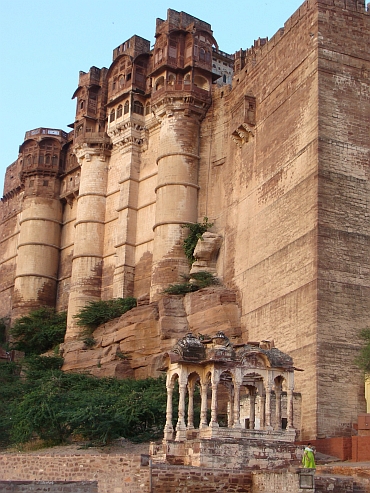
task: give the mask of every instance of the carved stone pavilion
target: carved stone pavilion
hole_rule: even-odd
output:
[[[214,337],[201,339],[190,332],[176,344],[172,351],[166,354],[164,368],[167,372],[167,415],[162,449],[153,447],[151,453],[167,460],[202,466],[215,464],[228,466],[232,455],[236,467],[267,467],[275,461],[274,467],[281,467],[287,459],[291,462],[297,459],[297,450],[293,443],[296,437],[293,419],[294,366],[292,358],[275,347],[272,341],[253,342],[233,345],[223,332],[219,331]],[[177,380],[179,395],[177,425],[173,427],[173,396]],[[195,391],[197,384],[200,389],[200,405],[199,428],[195,428]],[[217,454],[215,448],[223,451],[224,459],[216,458]],[[266,447],[270,450],[267,454],[260,454]]]

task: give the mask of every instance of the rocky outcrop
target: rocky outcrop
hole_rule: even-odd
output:
[[[87,348],[82,340],[65,343],[61,348],[64,359],[63,370],[88,372],[97,376],[113,376],[119,378],[142,378],[159,375],[164,353],[168,351],[189,331],[195,334],[210,335],[220,330],[235,343],[241,341],[240,313],[234,292],[219,286],[215,286],[182,296],[168,295],[153,303],[141,304],[119,318],[102,325],[94,331],[95,346]]]

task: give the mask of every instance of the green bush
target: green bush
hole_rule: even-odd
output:
[[[66,312],[56,313],[54,309],[46,307],[42,307],[33,311],[26,316],[17,319],[14,325],[10,330],[10,334],[15,339],[10,348],[21,351],[27,355],[34,354],[40,354],[54,348],[58,344],[63,343],[66,330]]]
[[[77,320],[77,325],[90,329],[84,333],[85,337],[100,325],[109,321],[122,315],[136,306],[136,299],[131,297],[125,298],[117,298],[104,301],[102,300],[89,302],[75,317]]]
[[[207,230],[213,226],[213,223],[208,223],[208,218],[204,217],[203,223],[184,224],[180,227],[189,229],[189,234],[185,239],[183,243],[183,248],[190,265],[191,265],[195,262],[194,251],[198,241]]]
[[[6,342],[6,335],[7,323],[7,319],[3,318],[0,318],[0,345],[4,345]]]
[[[360,334],[361,339],[364,341],[364,345],[361,349],[359,354],[356,359],[355,362],[359,368],[363,370],[365,373],[370,374],[370,328],[366,328],[361,331]]]
[[[0,362],[0,447],[4,447],[10,442],[11,432],[13,424],[12,418],[18,403],[22,398],[23,390],[23,383],[20,377],[21,369],[19,365],[13,362]]]
[[[206,271],[199,271],[201,272],[194,273],[188,276],[182,276],[187,282],[170,284],[163,292],[167,294],[183,295],[187,293],[194,292],[200,289],[213,285],[219,284],[217,277],[211,273]]]
[[[17,406],[12,408],[11,442],[16,443],[24,443],[35,437],[54,443],[64,443],[75,437],[86,440],[94,444],[103,445],[118,437],[125,437],[135,441],[140,441],[161,436],[166,416],[166,389],[164,379],[120,380],[109,378],[100,379],[82,374],[67,374],[55,369],[41,373],[34,370],[30,373],[32,380],[22,398],[18,399]]]

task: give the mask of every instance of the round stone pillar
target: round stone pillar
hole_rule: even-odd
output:
[[[30,310],[45,306],[55,307],[59,258],[60,238],[62,214],[62,205],[58,199],[48,198],[38,196],[24,198],[22,210],[19,222],[19,241],[17,249],[17,259],[13,301],[12,320],[27,314]]]
[[[156,189],[156,211],[154,231],[153,263],[151,285],[151,300],[155,301],[169,284],[181,281],[181,274],[189,273],[189,263],[184,253],[183,246],[183,241],[187,234],[186,229],[182,228],[182,224],[198,222],[198,192],[199,142],[200,122],[205,113],[205,108],[200,107],[192,110],[192,105],[187,104],[186,110],[184,102],[180,103],[166,103],[155,110],[155,115],[161,121],[159,151],[157,159],[158,171],[158,179]]]

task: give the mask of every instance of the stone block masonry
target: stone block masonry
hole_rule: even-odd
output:
[[[85,482],[87,481],[78,482],[62,481],[64,482],[54,481],[47,481],[49,482],[41,481],[34,482],[28,481],[0,481],[0,493],[41,493],[45,492],[52,493],[98,493],[97,482]]]

